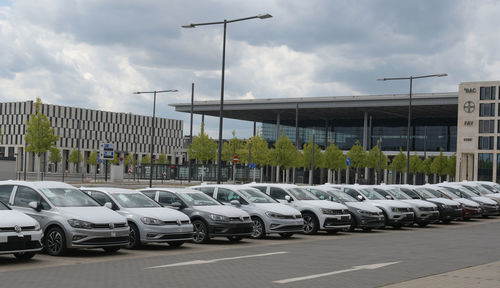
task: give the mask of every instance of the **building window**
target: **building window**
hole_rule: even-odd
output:
[[[492,87],[480,87],[480,100],[495,100],[496,98],[496,87],[494,86],[490,86]]]
[[[492,181],[493,167],[493,154],[491,153],[479,153],[478,156],[478,181]]]
[[[495,116],[495,104],[493,103],[481,103],[480,106],[480,115],[478,115],[484,117],[489,116]]]
[[[494,137],[492,136],[479,136],[478,139],[478,149],[483,150],[489,150],[494,149]]]
[[[479,133],[494,133],[494,120],[479,120]]]

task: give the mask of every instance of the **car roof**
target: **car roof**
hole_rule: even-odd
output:
[[[139,191],[165,191],[175,193],[204,193],[200,191],[192,189],[184,188],[165,187],[159,187],[157,188],[151,188],[139,189]]]
[[[291,188],[295,188],[300,187],[300,186],[293,184],[289,184],[271,183],[248,183],[243,185],[247,186],[251,186],[249,187],[256,186],[267,186],[274,187]]]
[[[131,194],[136,193],[140,193],[139,191],[130,189],[113,187],[82,187],[79,189],[86,190],[95,190],[112,194],[121,193],[121,194],[125,193],[129,193]]]
[[[77,188],[69,184],[63,182],[53,181],[25,181],[11,180],[7,180],[5,181],[0,181],[0,185],[22,185],[33,188],[33,189],[50,188]]]

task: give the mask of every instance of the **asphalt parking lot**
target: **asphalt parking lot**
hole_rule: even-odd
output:
[[[312,236],[298,235],[289,240],[274,236],[264,240],[245,239],[240,243],[232,243],[221,238],[204,245],[187,244],[180,248],[173,248],[166,245],[149,245],[139,250],[122,250],[114,254],[108,254],[99,249],[91,250],[76,250],[64,257],[54,257],[42,254],[38,255],[31,261],[19,262],[10,256],[0,256],[1,287],[201,287],[355,287],[379,287],[387,285],[391,287],[486,287],[500,287],[500,274],[498,270],[500,258],[499,244],[500,217],[487,219],[479,219],[447,225],[432,225],[427,228],[404,228],[400,230],[387,229],[369,232],[340,233],[336,235],[321,234]]]

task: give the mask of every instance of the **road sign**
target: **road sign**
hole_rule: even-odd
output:
[[[132,174],[132,167],[129,167],[128,170],[128,174]]]
[[[236,155],[233,157],[233,161],[236,165],[238,163],[239,159],[238,155]]]
[[[114,158],[114,144],[110,143],[104,143],[100,145],[101,160],[113,160]]]
[[[346,160],[346,165],[349,167],[351,163],[351,161],[350,157],[347,157]]]
[[[252,169],[256,168],[257,167],[256,163],[249,163],[249,168]]]

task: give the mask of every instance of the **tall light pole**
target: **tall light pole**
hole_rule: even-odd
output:
[[[413,79],[429,78],[434,77],[444,77],[449,75],[444,73],[442,74],[434,74],[415,76],[403,77],[385,78],[375,79],[378,81],[401,80],[410,80],[409,102],[408,109],[408,116],[407,139],[407,151],[406,176],[406,184],[409,184],[410,176],[409,170],[410,154],[410,135],[411,123],[412,95],[412,85]]]
[[[133,94],[153,94],[154,96],[153,112],[151,130],[151,139],[150,152],[151,156],[150,157],[150,162],[151,166],[150,173],[149,186],[151,189],[152,185],[153,164],[154,143],[155,135],[155,114],[156,98],[156,94],[158,93],[173,92],[178,92],[178,90],[162,90],[158,91],[154,90],[156,91],[137,92],[133,92]]]
[[[226,38],[226,34],[227,24],[230,23],[237,22],[254,19],[265,19],[273,17],[269,14],[259,14],[259,15],[248,17],[229,20],[225,20],[216,22],[196,23],[192,23],[187,25],[182,25],[181,28],[194,28],[198,26],[217,25],[222,24],[224,25],[223,42],[222,66],[221,87],[220,107],[219,124],[219,136],[218,145],[217,168],[217,184],[221,184],[221,164],[222,142],[223,118],[224,87],[225,69],[225,56]]]

